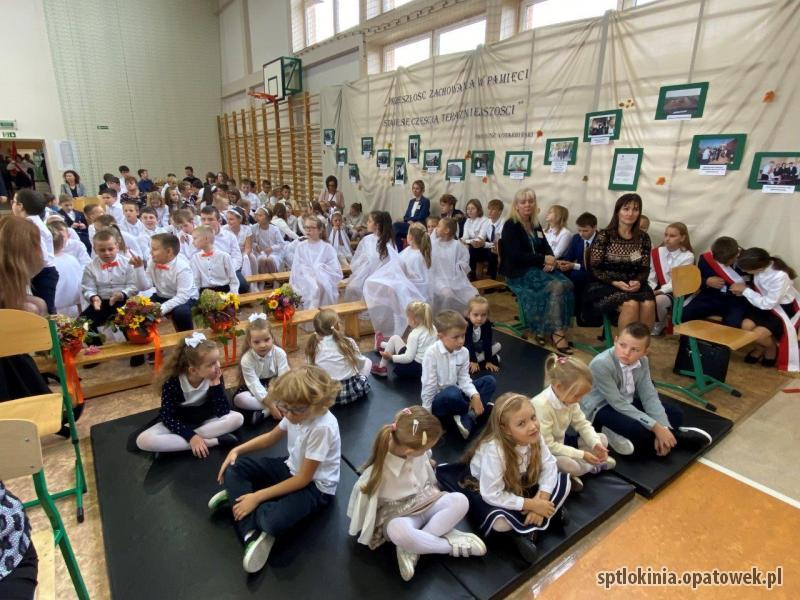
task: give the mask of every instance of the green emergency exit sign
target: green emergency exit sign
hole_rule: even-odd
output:
[[[17,129],[17,122],[14,120],[0,120],[0,129],[10,129],[14,130]]]

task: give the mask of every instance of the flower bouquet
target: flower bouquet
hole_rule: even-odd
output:
[[[75,318],[64,315],[56,315],[53,317],[62,351],[70,353],[73,357],[77,355],[83,347],[84,342],[100,336],[89,329],[89,322],[86,318],[80,317]]]
[[[206,289],[201,293],[198,302],[192,310],[193,316],[203,327],[209,328],[214,332],[222,335],[216,340],[226,345],[228,340],[243,332],[237,329],[238,320],[237,313],[239,306],[239,296],[234,293],[224,293]]]
[[[157,326],[161,318],[161,305],[146,297],[137,295],[128,299],[122,308],[116,308],[116,314],[109,319],[108,325],[115,330],[121,330],[130,343],[139,344],[147,344],[153,342],[157,334]]]
[[[288,284],[284,284],[273,291],[271,295],[264,301],[264,307],[268,315],[272,319],[282,321],[290,321],[298,308],[302,305],[302,297],[293,291],[292,287]]]

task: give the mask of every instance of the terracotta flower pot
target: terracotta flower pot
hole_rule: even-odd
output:
[[[140,329],[125,329],[124,334],[129,343],[142,345],[152,343],[154,336],[154,328],[150,327],[144,332]]]

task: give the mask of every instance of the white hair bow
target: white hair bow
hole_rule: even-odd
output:
[[[192,335],[184,339],[185,344],[191,348],[195,348],[207,339],[203,333],[199,332],[194,332]]]
[[[263,313],[252,313],[248,318],[248,322],[252,323],[257,320],[261,319],[262,320],[268,320],[267,315]]]

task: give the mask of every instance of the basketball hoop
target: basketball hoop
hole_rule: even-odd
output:
[[[249,91],[247,94],[255,98],[263,100],[265,102],[270,102],[277,105],[278,100],[276,96],[267,93],[254,91]]]

